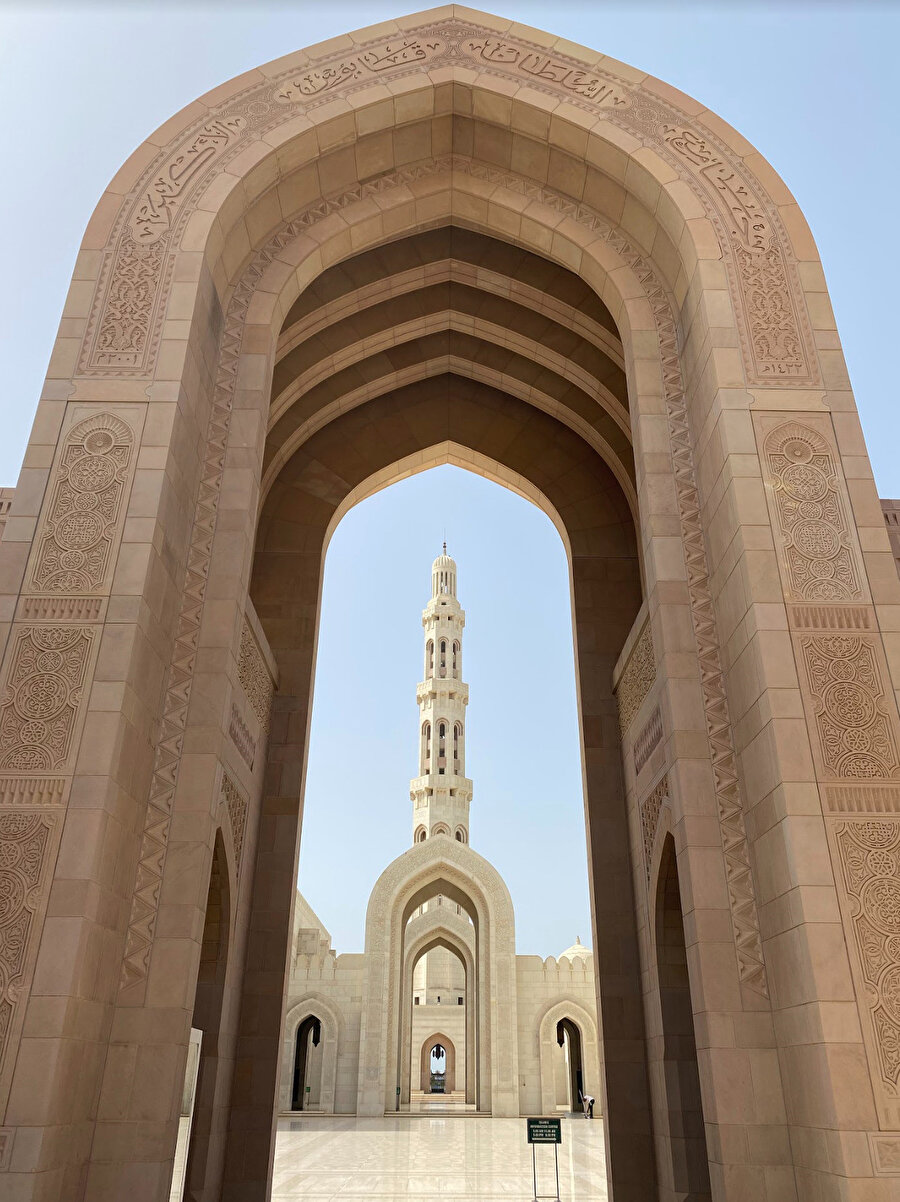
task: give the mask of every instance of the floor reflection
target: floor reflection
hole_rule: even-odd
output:
[[[411,1115],[397,1118],[364,1119],[316,1116],[281,1119],[278,1125],[272,1202],[294,1202],[299,1199],[346,1202],[376,1199],[380,1202],[432,1202],[441,1195],[467,1202],[501,1199],[530,1202],[533,1196],[531,1147],[526,1143],[525,1120],[462,1116]],[[574,1202],[607,1202],[603,1124],[576,1116],[564,1118],[559,1158],[560,1198]],[[555,1184],[552,1146],[537,1146],[538,1194],[553,1194]]]

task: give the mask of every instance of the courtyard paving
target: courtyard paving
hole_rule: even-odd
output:
[[[524,1119],[432,1115],[376,1119],[325,1117],[285,1118],[278,1123],[272,1202],[296,1202],[301,1199],[359,1202],[364,1199],[380,1202],[423,1202],[445,1197],[464,1202],[485,1202],[492,1199],[529,1202],[533,1197],[531,1148],[526,1144]],[[560,1198],[566,1202],[607,1202],[603,1124],[576,1116],[564,1119],[559,1157]],[[555,1187],[552,1146],[538,1146],[537,1151],[538,1193],[551,1195]]]

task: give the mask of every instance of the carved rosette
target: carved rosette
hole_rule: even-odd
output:
[[[648,622],[635,642],[615,690],[619,709],[620,727],[623,735],[627,732],[654,682],[656,674],[655,654],[650,626]]]
[[[900,1111],[900,822],[893,820],[847,820],[832,823],[832,838],[838,854],[840,895],[845,927],[853,933],[854,967],[862,1013],[868,1016],[869,1023],[867,1044],[876,1080],[881,1082],[883,1120],[890,1126],[896,1125]]]
[[[41,906],[47,854],[57,815],[23,810],[0,812],[0,1080],[8,1076],[5,1057],[13,1027],[21,1016],[20,1008],[25,998],[25,980],[29,967],[27,960],[36,913]]]
[[[17,628],[9,657],[10,667],[0,703],[0,771],[39,773],[64,770],[70,752],[95,632],[93,628],[64,626],[26,626]]]
[[[121,518],[134,440],[133,431],[122,421],[110,413],[99,413],[78,423],[68,434],[58,463],[30,577],[31,591],[50,594],[89,594],[101,589],[107,582],[112,569],[112,555]]]
[[[800,601],[839,602],[857,600],[865,597],[841,486],[836,452],[823,435],[805,423],[791,421],[769,432],[764,441],[764,461],[774,503],[774,511],[788,599]]]
[[[812,713],[825,775],[834,778],[864,781],[900,777],[900,766],[895,715],[886,695],[877,636],[825,634],[796,636],[802,655],[805,693]]]

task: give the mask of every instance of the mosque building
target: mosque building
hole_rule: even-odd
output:
[[[600,1095],[600,1067],[593,955],[580,939],[558,956],[516,955],[512,898],[497,870],[470,846],[470,811],[474,783],[467,776],[465,722],[469,688],[462,678],[465,613],[457,597],[457,566],[445,548],[432,565],[430,599],[424,611],[424,678],[415,691],[419,711],[417,773],[410,783],[411,845],[384,870],[373,888],[367,911],[364,953],[337,954],[325,927],[299,891],[296,900],[283,1048],[281,1110],[373,1115],[398,1110],[458,1108],[505,1116],[579,1110],[581,1092]]]

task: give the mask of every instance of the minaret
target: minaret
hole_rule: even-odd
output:
[[[425,652],[424,681],[417,686],[417,701],[419,708],[419,775],[410,782],[410,796],[413,803],[413,842],[420,842],[441,833],[467,844],[469,840],[469,807],[472,796],[472,782],[465,775],[465,709],[468,703],[468,686],[462,682],[462,635],[465,622],[465,614],[456,596],[457,568],[455,561],[447,555],[445,542],[443,552],[432,564],[432,595],[423,613]]]

